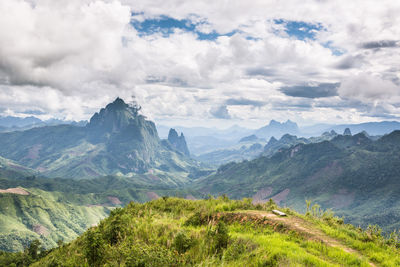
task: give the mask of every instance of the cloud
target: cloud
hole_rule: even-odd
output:
[[[225,101],[226,106],[227,105],[245,106],[247,105],[252,106],[261,106],[265,105],[265,103],[261,101],[254,100],[243,98],[230,98]]]
[[[386,99],[391,98],[400,94],[400,88],[390,81],[382,79],[381,77],[366,73],[360,73],[360,74],[348,77],[347,79],[343,80],[338,90],[339,95],[343,98],[357,99],[363,101],[369,101],[382,100]]]
[[[103,80],[111,83],[114,79],[112,71],[120,64],[122,47],[121,36],[130,19],[130,8],[117,2],[109,2],[111,3],[73,0],[69,1],[48,1],[42,0],[34,1],[32,5],[28,2],[4,0],[0,4],[0,10],[3,14],[0,18],[0,69],[3,76],[2,80],[11,85],[21,85],[52,86],[61,90],[72,90],[82,87],[83,83],[92,80]]]
[[[221,105],[223,106],[220,106],[213,108],[210,110],[210,114],[214,116],[215,118],[224,119],[231,119],[231,117],[228,110],[226,105]]]
[[[340,85],[340,83],[317,83],[315,84],[301,85],[286,87],[281,88],[280,90],[286,95],[295,97],[316,98],[336,96],[337,94],[337,90]]]
[[[345,120],[368,120],[361,116],[374,106],[374,97],[392,107],[400,103],[397,88],[399,84],[400,55],[396,49],[384,49],[398,46],[400,2],[388,0],[377,1],[363,0],[313,1],[287,0],[278,5],[273,1],[235,1],[227,5],[222,1],[204,0],[188,2],[177,0],[164,1],[152,0],[58,0],[1,0],[0,6],[0,103],[3,108],[22,113],[26,110],[40,110],[47,114],[39,115],[84,119],[118,95],[128,100],[135,94],[148,118],[160,120],[186,120],[195,121],[208,120],[211,116],[246,123],[250,121],[256,125],[268,119],[317,121],[335,120],[339,117]],[[397,108],[387,108],[379,113],[400,114]],[[327,101],[334,101],[338,107],[328,105]]]
[[[362,43],[361,46],[362,48],[367,49],[387,48],[390,48],[399,47],[400,45],[398,40],[381,40],[379,41],[375,41]]]
[[[272,69],[274,68],[258,67],[251,67],[246,70],[246,74],[250,76],[268,76],[272,77],[276,74],[276,70]]]
[[[363,56],[359,54],[357,55],[348,55],[344,57],[343,57],[336,63],[334,65],[335,68],[344,70],[354,68],[359,68],[361,67],[364,62],[365,64],[364,56]]]

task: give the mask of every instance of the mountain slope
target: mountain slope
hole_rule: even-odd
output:
[[[0,250],[7,251],[19,251],[24,249],[33,239],[40,239],[46,248],[50,248],[55,246],[58,240],[69,241],[83,232],[89,227],[105,217],[109,212],[108,208],[101,206],[90,206],[74,203],[68,204],[62,201],[62,194],[52,193],[37,189],[33,189],[12,188],[1,192],[0,193]],[[79,195],[80,199],[86,197],[88,202],[93,197]]]
[[[0,179],[3,178],[17,179],[20,178],[31,177],[38,174],[38,172],[32,169],[23,166],[16,163],[11,160],[1,157],[0,158]]]
[[[235,198],[253,197],[255,201],[261,202],[272,198],[282,205],[288,205],[300,210],[304,210],[304,199],[311,199],[319,203],[325,208],[332,208],[351,222],[364,226],[371,224],[379,224],[387,231],[400,227],[400,200],[399,196],[400,156],[399,150],[400,138],[400,131],[396,131],[374,142],[369,139],[363,134],[352,136],[344,136],[340,135],[330,141],[311,144],[299,144],[275,154],[271,157],[261,157],[257,159],[240,163],[231,163],[220,167],[215,175],[199,180],[194,187],[205,194],[209,193],[218,195],[224,193]]]
[[[174,187],[163,184],[154,185],[154,180],[143,174],[133,178],[111,176],[84,180],[30,177],[15,179],[0,179],[0,250],[15,251],[23,250],[32,240],[39,239],[48,248],[54,247],[58,240],[69,241],[92,225],[97,223],[108,214],[109,210],[127,204],[131,201],[145,202],[166,195],[179,196],[191,198],[200,196],[195,192],[188,190],[178,190]]]
[[[68,125],[50,126],[32,129],[25,131],[0,134],[0,155],[11,159],[22,165],[35,169],[47,176],[54,177],[64,177],[79,178],[98,177],[111,174],[129,176],[139,173],[153,173],[156,177],[170,174],[169,181],[173,184],[179,184],[187,182],[189,174],[200,169],[200,165],[182,153],[178,153],[168,144],[159,139],[154,123],[147,120],[144,116],[139,114],[140,107],[127,105],[122,99],[118,98],[113,102],[109,104],[98,113],[94,114],[87,126],[83,127]]]

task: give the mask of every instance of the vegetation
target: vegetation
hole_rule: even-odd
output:
[[[283,209],[289,216],[279,218],[271,213],[271,209],[278,208],[272,200],[264,204],[253,205],[251,199],[231,200],[224,196],[217,199],[212,198],[195,201],[169,197],[165,197],[142,204],[133,202],[123,208],[114,209],[108,218],[100,222],[98,226],[91,228],[77,239],[68,244],[59,244],[58,248],[47,251],[37,249],[37,243],[19,253],[1,253],[0,264],[6,265],[12,262],[19,266],[101,266],[275,266],[372,266],[398,266],[400,262],[398,238],[385,238],[373,227],[365,231],[353,226],[344,224],[342,220],[333,216],[331,212],[323,212],[313,205],[309,209],[315,211],[302,216],[289,209]]]

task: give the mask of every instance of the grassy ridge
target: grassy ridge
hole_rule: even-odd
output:
[[[113,210],[108,218],[104,220],[96,227],[92,227],[81,236],[69,244],[64,244],[49,252],[43,252],[44,257],[32,266],[103,266],[232,266],[372,266],[395,266],[400,264],[399,251],[396,247],[398,240],[393,239],[384,239],[379,233],[371,231],[365,232],[351,225],[345,225],[341,219],[333,217],[331,213],[311,212],[307,215],[300,215],[288,209],[284,210],[290,215],[286,218],[279,218],[271,214],[270,210],[276,207],[273,201],[263,205],[253,205],[250,199],[239,200],[231,200],[224,198],[193,201],[175,198],[164,197],[144,204],[131,202],[126,208]],[[0,257],[3,262],[15,256],[14,254]],[[29,257],[27,252],[20,257]]]

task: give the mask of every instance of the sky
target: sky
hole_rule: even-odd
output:
[[[35,116],[43,119],[52,118],[71,120],[84,120],[119,96],[127,102],[138,102],[142,107],[142,113],[159,124],[170,125],[227,127],[234,124],[255,128],[266,124],[272,119],[280,121],[292,120],[302,125],[318,123],[354,123],[400,119],[400,15],[400,0],[334,0],[252,0],[199,0],[193,1],[171,0],[130,0],[108,1],[70,0],[0,0],[0,115]]]

